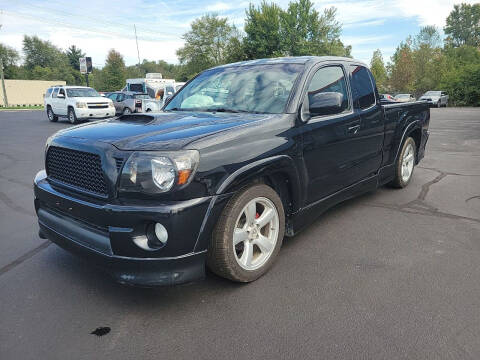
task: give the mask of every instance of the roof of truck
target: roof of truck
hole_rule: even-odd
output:
[[[245,61],[222,65],[217,67],[218,68],[234,66],[236,67],[239,66],[261,65],[276,64],[306,64],[310,62],[313,63],[328,61],[332,61],[353,62],[359,64],[366,65],[364,62],[356,59],[346,57],[328,56],[295,56],[293,57],[286,57],[268,58],[260,59]]]

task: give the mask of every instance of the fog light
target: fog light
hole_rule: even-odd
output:
[[[132,239],[135,244],[141,248],[148,251],[152,251],[160,249],[164,247],[167,242],[168,238],[168,233],[166,229],[162,224],[158,223],[152,224],[147,227],[146,234],[144,235],[137,236]]]
[[[155,232],[156,238],[163,244],[161,245],[165,245],[168,239],[168,233],[166,229],[162,224],[158,223],[156,223],[155,226]]]

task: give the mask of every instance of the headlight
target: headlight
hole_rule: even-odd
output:
[[[192,179],[199,162],[199,153],[195,149],[175,152],[158,152],[142,151],[134,152],[127,161],[123,169],[120,180],[119,191],[124,192],[141,192],[150,194],[163,193],[169,191],[174,187],[181,188],[187,185]]]
[[[76,102],[76,108],[86,108],[87,106],[85,102]]]
[[[108,105],[110,108],[113,108],[114,106],[113,102],[109,102]]]

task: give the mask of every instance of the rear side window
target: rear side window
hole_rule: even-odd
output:
[[[338,66],[329,66],[321,68],[316,72],[311,81],[308,90],[308,95],[310,96],[317,93],[328,92],[335,92],[343,94],[342,111],[343,111],[349,108],[345,77],[342,67]]]
[[[53,93],[52,97],[55,98],[56,98],[59,90],[58,88],[55,88],[53,92]]]
[[[365,109],[370,107],[375,104],[375,93],[372,81],[370,77],[369,72],[364,66],[352,66],[352,89],[354,101],[355,106],[361,109]]]

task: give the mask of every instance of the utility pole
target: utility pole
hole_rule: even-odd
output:
[[[138,41],[136,29],[136,25],[134,23],[134,28],[136,43],[137,50],[138,62],[139,67],[140,65],[140,59],[139,52]]]
[[[8,107],[8,102],[6,90],[4,80],[4,71],[3,60],[0,56],[0,74],[3,92],[4,104],[5,107]],[[3,11],[0,11],[0,14],[3,14]],[[2,26],[2,24],[1,23],[0,26],[0,30]]]
[[[7,96],[4,79],[4,71],[3,60],[0,56],[0,74],[2,85],[4,102],[4,106],[7,107],[8,107],[8,101]]]

